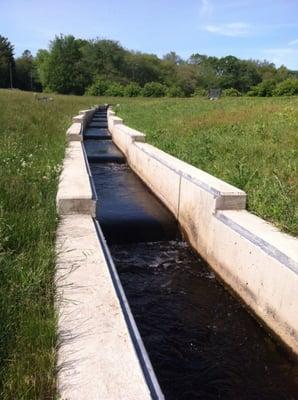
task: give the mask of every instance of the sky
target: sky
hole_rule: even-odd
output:
[[[197,53],[215,56],[233,55],[243,59],[265,59],[279,66],[283,64],[292,69],[298,70],[298,0],[137,0],[0,0],[0,35],[7,37],[14,46],[16,56],[21,55],[24,50],[29,49],[34,55],[39,48],[48,48],[49,42],[58,34],[72,34],[76,37],[88,39],[99,37],[118,41],[127,49],[153,53],[161,56],[173,50],[182,57],[187,58],[193,53]]]

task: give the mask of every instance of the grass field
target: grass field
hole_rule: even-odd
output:
[[[13,399],[55,399],[56,316],[54,309],[54,243],[57,220],[55,201],[59,171],[65,148],[65,130],[78,110],[96,103],[119,103],[118,114],[122,116],[127,124],[147,133],[148,142],[247,191],[249,196],[249,210],[273,222],[282,229],[297,235],[297,215],[294,210],[297,200],[298,98],[285,98],[263,99],[256,98],[228,99],[212,102],[202,99],[110,99],[67,96],[54,96],[53,102],[43,103],[35,100],[33,94],[16,91],[0,90],[0,271],[0,398],[4,400]]]
[[[33,94],[21,92],[0,90],[0,135],[1,139],[0,154],[0,310],[0,400],[13,399],[55,399],[55,371],[56,321],[53,304],[54,294],[53,280],[54,266],[54,237],[57,222],[55,200],[59,170],[65,147],[65,131],[73,116],[82,108],[93,104],[94,98],[55,96],[54,102],[42,103],[35,100]]]
[[[248,210],[275,224],[279,228],[294,235],[298,235],[298,215],[297,211],[298,193],[298,170],[297,166],[298,154],[298,97],[286,98],[247,98],[223,98],[215,102],[200,98],[180,99],[138,99],[133,102],[118,98],[120,107],[116,108],[126,124],[146,133],[148,142],[177,157],[222,179],[248,192]]]

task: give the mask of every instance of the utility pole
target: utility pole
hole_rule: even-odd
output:
[[[13,88],[12,73],[12,64],[10,61],[10,86],[12,90]]]

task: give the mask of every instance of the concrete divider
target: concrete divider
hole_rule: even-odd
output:
[[[67,140],[70,141],[82,141],[83,139],[82,130],[82,126],[81,122],[75,122],[68,128],[67,133]]]
[[[221,279],[237,294],[262,322],[290,348],[294,353],[298,354],[298,300],[296,295],[298,291],[298,240],[277,230],[274,226],[246,211],[246,193],[221,180],[214,177],[146,143],[144,135],[127,127],[108,112],[109,125],[115,144],[125,153],[129,165],[175,215],[185,235],[194,249],[207,261]]]
[[[95,216],[96,204],[95,196],[92,187],[88,171],[86,167],[85,159],[81,142],[73,141],[68,144],[63,165],[63,169],[60,177],[56,201],[59,215],[74,214],[76,213],[87,214]]]
[[[123,120],[120,118],[114,115],[109,113],[108,116],[108,128],[111,133],[112,134],[113,134],[115,126],[123,123]]]
[[[85,110],[81,110],[77,116],[73,117],[73,123],[67,131],[67,140],[70,141],[83,141],[83,131],[92,118],[98,107],[96,106],[95,106],[90,109]]]

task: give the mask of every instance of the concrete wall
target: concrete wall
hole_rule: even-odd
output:
[[[246,193],[188,164],[177,159],[146,143],[144,135],[125,126],[121,120],[110,113],[108,113],[109,125],[115,143],[124,152],[131,167],[174,214],[178,220],[182,229],[192,246],[207,261],[217,274],[245,303],[265,325],[281,339],[294,353],[298,354],[298,240],[277,230],[274,226],[246,211]]]

